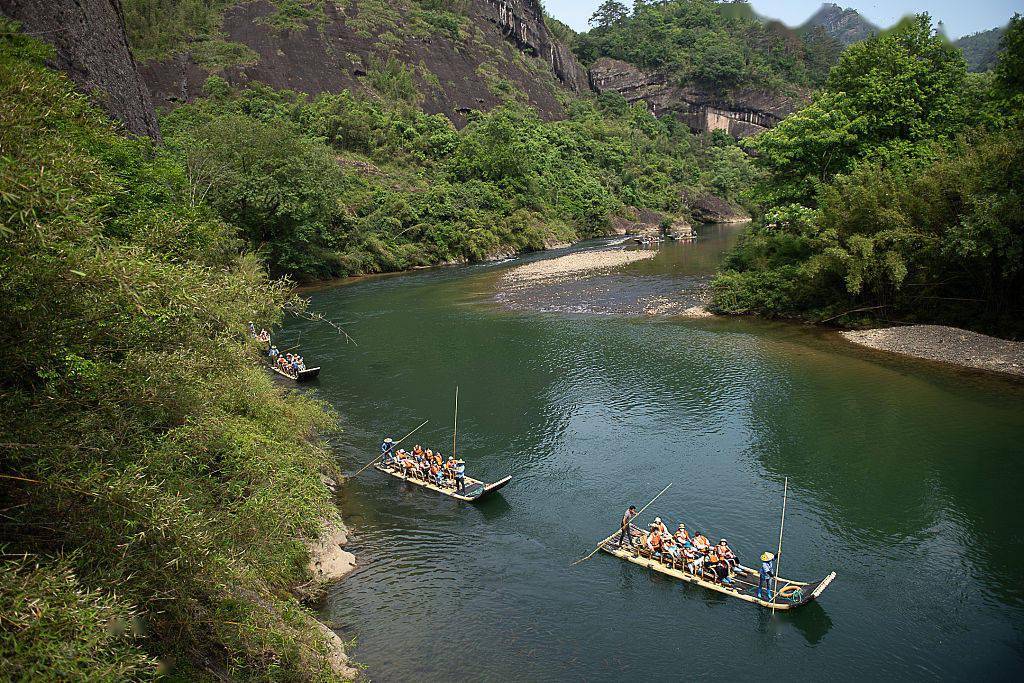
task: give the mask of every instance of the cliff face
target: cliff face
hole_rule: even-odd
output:
[[[587,75],[568,48],[555,40],[546,27],[538,0],[475,0],[469,6],[465,21],[456,33],[415,26],[413,5],[403,0],[393,1],[390,14],[364,5],[362,0],[323,3],[322,16],[283,29],[272,26],[277,7],[268,0],[240,3],[225,12],[222,27],[225,41],[242,44],[256,57],[250,63],[214,68],[199,65],[195,48],[166,59],[143,63],[141,71],[157,107],[171,107],[199,96],[204,82],[214,72],[236,87],[253,81],[314,95],[324,92],[371,91],[367,75],[390,57],[410,67],[425,112],[445,114],[460,126],[471,109],[488,110],[513,99],[529,104],[547,119],[562,117],[564,91],[577,92],[588,87]]]
[[[722,129],[737,138],[754,135],[775,125],[806,102],[802,99],[792,98],[753,89],[740,90],[723,96],[695,85],[678,86],[670,84],[664,74],[646,72],[626,62],[602,57],[590,69],[591,84],[598,93],[617,92],[631,103],[644,101],[652,113],[659,117],[670,115],[685,123],[694,131],[710,132]]]
[[[805,30],[821,26],[827,34],[845,46],[864,40],[878,33],[879,29],[868,21],[855,10],[851,9],[845,9],[833,3],[825,3],[819,9],[801,28]]]
[[[521,50],[538,57],[547,63],[553,74],[569,89],[578,93],[589,88],[587,72],[578,62],[569,47],[558,41],[553,37],[544,22],[540,0],[484,0],[477,5],[481,16],[496,23],[507,37],[511,38]]]
[[[6,16],[21,22],[25,31],[53,45],[56,53],[52,66],[63,71],[113,117],[119,120],[129,132],[159,140],[159,129],[148,91],[142,81],[128,45],[120,0],[0,0],[0,9]]]

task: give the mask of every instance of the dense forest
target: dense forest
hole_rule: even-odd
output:
[[[719,3],[712,0],[671,0],[667,2],[636,1],[631,12],[623,3],[605,0],[592,18],[593,29],[574,38],[574,51],[584,63],[591,63],[600,57],[613,57],[645,68],[665,71],[673,81],[682,84],[695,81],[721,91],[750,85],[785,92],[821,85],[843,47],[819,27],[800,34],[778,22],[766,22],[757,17],[747,3]]]
[[[684,214],[688,197],[711,191],[731,200],[752,172],[748,158],[730,141],[695,138],[686,128],[651,116],[644,107],[629,107],[617,94],[572,103],[568,120],[544,123],[528,108],[513,104],[475,116],[467,127],[458,131],[445,116],[424,114],[412,104],[408,70],[397,63],[369,75],[383,97],[374,100],[345,92],[309,98],[256,85],[234,93],[216,76],[208,82],[209,97],[175,111],[163,120],[164,137],[190,174],[193,196],[242,229],[242,234],[265,255],[272,271],[302,278],[323,277],[392,270],[544,247],[546,240],[568,241],[606,233],[612,215],[629,215],[635,206]]]
[[[301,307],[252,254],[243,255],[238,229],[195,200],[188,170],[173,153],[143,139],[127,138],[63,76],[43,66],[50,49],[0,23],[0,128],[0,274],[2,347],[0,369],[0,425],[3,437],[0,597],[0,661],[7,680],[141,680],[169,672],[180,678],[331,679],[327,638],[321,626],[291,592],[307,579],[308,554],[299,538],[314,538],[339,515],[319,476],[336,466],[314,436],[332,428],[335,420],[320,402],[280,392],[256,362],[257,349],[244,335],[248,319],[269,325],[280,318],[284,306]]]
[[[969,74],[962,54],[938,34],[925,14],[886,33],[848,48],[811,105],[748,143],[765,175],[749,195],[765,218],[742,242],[715,283],[715,306],[723,312],[754,312],[852,324],[864,319],[942,322],[1010,336],[1024,334],[1024,189],[1021,105],[1024,101],[1024,19],[1017,15],[1010,24],[994,76]]]

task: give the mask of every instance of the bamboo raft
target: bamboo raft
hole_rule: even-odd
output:
[[[778,590],[771,601],[762,600],[756,596],[759,574],[758,570],[740,565],[736,568],[732,577],[733,586],[724,585],[687,572],[681,560],[670,563],[651,557],[647,550],[636,548],[627,549],[619,547],[616,540],[619,535],[617,531],[600,543],[600,549],[619,558],[651,569],[659,573],[755,604],[779,610],[791,610],[806,604],[818,598],[836,577],[836,573],[832,572],[822,580],[808,583],[778,578]]]
[[[456,499],[468,502],[475,502],[497,491],[507,485],[512,479],[511,475],[491,484],[485,483],[467,476],[465,480],[466,484],[464,493],[459,493],[455,488],[438,486],[433,483],[414,477],[408,477],[379,463],[373,466],[378,470],[394,477],[425,488],[438,492]]]
[[[317,378],[320,372],[321,367],[310,368],[300,371],[296,374],[292,374],[275,365],[271,365],[271,369],[278,374],[292,380],[299,382],[306,382],[311,381]]]

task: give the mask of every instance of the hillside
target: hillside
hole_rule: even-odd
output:
[[[472,110],[488,111],[510,101],[527,104],[547,120],[564,117],[570,95],[588,89],[588,76],[565,45],[555,38],[546,26],[539,0],[477,0],[446,3],[411,0],[360,0],[305,2],[290,0],[256,0],[252,2],[214,2],[197,16],[157,0],[125,0],[126,18],[132,44],[140,58],[141,70],[158,108],[166,109],[198,98],[209,75],[220,75],[231,87],[257,83],[313,95],[346,91],[375,96],[383,82],[395,79],[397,69],[409,70],[408,91],[400,94],[427,112],[444,114],[461,127]],[[167,30],[177,22],[183,26],[176,34]]]
[[[258,364],[256,347],[244,334],[248,319],[268,327],[278,321],[290,296],[283,283],[272,281],[256,258],[242,251],[236,228],[190,197],[185,166],[147,137],[126,136],[64,76],[43,64],[58,62],[56,50],[24,36],[7,20],[0,22],[0,193],[4,197],[0,247],[0,358],[0,430],[4,435],[0,487],[5,513],[0,519],[0,615],[0,678],[17,681],[262,680],[342,680],[356,673],[345,666],[339,639],[298,602],[314,583],[307,544],[340,519],[320,472],[336,474],[332,455],[315,436],[334,427],[335,418],[315,399],[284,393]]]
[[[669,116],[684,122],[693,130],[709,131],[722,130],[737,138],[752,135],[771,127],[804,103],[809,91],[823,82],[840,49],[838,43],[816,31],[803,37],[778,22],[764,22],[744,3],[719,4],[708,0],[675,0],[654,4],[637,4],[632,12],[620,3],[606,3],[595,17],[596,26],[590,31],[574,37],[573,48],[580,60],[591,67],[591,82],[599,92],[616,92],[631,102],[642,101],[659,116]]]
[[[824,3],[807,21],[797,29],[802,33],[808,33],[818,27],[822,28],[828,36],[836,40],[843,46],[847,46],[870,37],[879,33],[880,29],[867,20],[854,9],[845,8],[833,3]]]
[[[992,70],[998,61],[998,55],[1001,48],[1001,41],[1006,31],[1006,27],[1002,27],[980,32],[962,37],[953,43],[962,50],[970,71],[975,72],[984,72]]]

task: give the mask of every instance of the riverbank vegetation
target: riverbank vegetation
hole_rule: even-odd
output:
[[[331,680],[332,642],[290,590],[307,579],[309,555],[300,539],[314,537],[339,515],[319,476],[334,465],[314,436],[333,426],[331,413],[316,401],[281,393],[255,362],[257,352],[244,334],[249,319],[269,325],[278,318],[287,296],[284,284],[270,280],[255,255],[242,255],[237,230],[195,199],[189,173],[173,154],[144,140],[121,137],[103,113],[89,104],[66,77],[42,66],[50,51],[4,22],[0,45],[0,297],[0,431],[3,435],[0,595],[0,667],[10,680],[142,680],[168,674],[177,679]]]
[[[359,96],[348,91],[311,97],[258,85],[234,91],[216,76],[207,81],[206,97],[176,110],[161,121],[164,139],[186,169],[191,200],[241,228],[241,235],[264,256],[273,273],[309,279],[398,270],[450,261],[479,259],[607,233],[612,218],[645,209],[686,216],[692,198],[713,193],[736,202],[738,188],[752,176],[751,162],[728,137],[697,137],[672,120],[658,120],[642,106],[630,107],[620,95],[571,101],[567,120],[545,122],[529,107],[511,103],[487,113],[473,112],[466,128],[459,130],[444,116],[422,113],[411,98],[399,98],[407,71],[399,63],[370,78],[380,97]]]
[[[714,306],[721,312],[778,315],[851,324],[871,319],[945,323],[1012,337],[1024,335],[1024,146],[1021,135],[1021,105],[1024,100],[1024,21],[1018,15],[1010,24],[994,76],[968,73],[962,54],[937,34],[926,14],[848,49],[811,105],[749,142],[765,175],[750,195],[764,219],[738,245],[715,282]]]
[[[593,29],[574,38],[574,51],[584,63],[589,64],[601,57],[617,58],[647,69],[663,71],[677,85],[696,83],[722,91],[753,86],[779,92],[792,92],[796,89],[821,86],[843,47],[819,27],[801,35],[779,22],[767,22],[759,18],[747,3],[721,3],[710,0],[672,0],[665,2],[633,2],[632,11],[622,2],[607,0],[599,6],[592,19]]]

